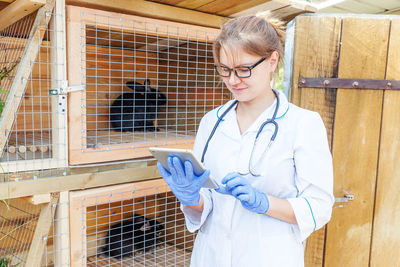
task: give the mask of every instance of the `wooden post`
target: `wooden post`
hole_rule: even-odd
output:
[[[66,45],[65,38],[66,40],[65,21],[65,0],[56,0],[55,7],[53,13],[53,18],[50,24],[51,32],[51,88],[61,88],[63,85],[63,81],[66,81]],[[67,166],[67,144],[68,146],[67,138],[67,102],[66,95],[53,95],[51,98],[51,111],[52,117],[51,121],[52,125],[52,146],[51,150],[52,155],[52,159],[57,161],[61,165],[58,167],[63,167]]]
[[[17,110],[21,102],[29,76],[30,76],[32,67],[39,51],[45,31],[49,22],[54,5],[54,0],[47,0],[46,4],[38,11],[32,30],[22,58],[17,67],[16,74],[7,99],[0,121],[0,149],[3,149],[6,142],[16,115]]]
[[[46,238],[49,234],[53,219],[52,210],[53,204],[58,203],[59,197],[59,193],[52,193],[51,201],[46,204],[42,204],[41,212],[39,217],[34,235],[29,251],[27,258],[26,265],[24,266],[40,266],[41,261],[45,245],[46,245]]]
[[[308,77],[333,77],[337,71],[337,65],[339,48],[341,19],[336,17],[325,17],[303,16],[296,19],[294,56],[295,60],[293,69],[292,94],[293,103],[307,109],[319,112],[326,126],[330,145],[332,148],[334,118],[335,92],[331,89],[299,88],[298,83],[299,76]],[[307,240],[305,255],[305,263],[307,267],[321,267],[323,263],[325,236],[325,227],[311,235]]]
[[[55,266],[69,266],[70,261],[69,238],[69,192],[65,191],[60,193],[60,198],[59,203],[57,206],[54,223],[55,225],[54,245],[55,259]]]

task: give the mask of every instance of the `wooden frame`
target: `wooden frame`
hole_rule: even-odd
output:
[[[15,77],[0,122],[0,148],[3,149],[9,135],[11,127],[16,117],[15,114],[25,92],[28,79],[32,72],[32,64],[38,56],[45,32],[44,29],[55,26],[51,30],[51,75],[52,87],[57,88],[61,87],[61,81],[66,79],[66,68],[65,64],[66,57],[64,32],[65,34],[65,22],[61,14],[64,14],[64,1],[62,7],[56,7],[55,12],[56,16],[51,16],[55,4],[56,0],[48,0],[46,4],[39,10],[22,58],[17,68]],[[33,160],[13,161],[7,161],[1,163],[4,173],[9,173],[41,169],[48,169],[64,167],[68,166],[67,157],[67,121],[66,112],[62,113],[58,111],[60,103],[66,102],[66,96],[52,96],[51,105],[52,115],[52,142],[57,145],[52,147],[52,153],[51,158],[46,158]],[[54,22],[49,25],[50,19]]]
[[[86,237],[86,228],[84,224],[86,221],[87,207],[97,205],[109,203],[133,197],[141,197],[170,191],[164,180],[160,179],[155,180],[139,182],[102,188],[71,192],[69,196],[70,200],[70,238],[71,260],[71,267],[86,266],[87,258],[85,254],[87,249],[86,246],[87,242]],[[109,194],[105,198],[100,196],[105,193]]]
[[[75,85],[86,84],[85,75],[81,72],[86,69],[86,63],[85,53],[82,53],[80,44],[82,39],[85,39],[85,25],[95,26],[92,21],[88,20],[80,16],[84,12],[91,14],[96,13],[96,22],[100,24],[102,21],[109,25],[117,25],[127,31],[132,30],[133,26],[131,21],[136,20],[135,25],[139,25],[146,28],[142,32],[148,34],[152,32],[157,33],[157,36],[163,36],[163,32],[167,33],[169,27],[177,29],[176,36],[164,34],[169,37],[179,37],[191,40],[200,40],[205,41],[213,40],[217,34],[217,30],[203,27],[183,24],[140,17],[78,7],[67,6],[67,29],[68,69],[68,79],[71,86]],[[79,91],[69,93],[68,104],[69,108],[68,112],[69,120],[69,165],[81,164],[138,158],[151,156],[147,148],[155,144],[147,142],[143,145],[139,144],[136,148],[132,148],[132,144],[111,145],[101,148],[87,148],[86,141],[87,134],[85,117],[81,115],[86,113],[85,109],[86,97],[85,92]],[[183,148],[192,148],[194,141],[194,139],[175,140],[164,144],[170,147]],[[140,26],[137,30],[135,26],[135,32],[140,32]],[[200,32],[204,33],[204,35],[198,34]],[[149,26],[149,22],[154,26]]]
[[[24,17],[32,13],[38,9],[46,3],[46,0],[16,0],[10,4],[2,10],[0,12],[0,31],[11,25],[19,20]]]
[[[123,12],[132,14],[160,19],[165,19],[185,23],[217,28],[227,19],[225,17],[207,13],[169,5],[143,0],[126,0],[112,1],[112,2],[105,0],[66,0],[67,4],[74,5],[78,5],[87,7],[103,9],[111,11]]]

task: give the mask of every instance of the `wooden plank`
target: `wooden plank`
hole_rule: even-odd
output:
[[[27,180],[16,182],[8,182],[0,183],[0,196],[6,196],[5,198],[9,199],[27,196],[31,196],[33,194],[43,194],[51,192],[57,192],[75,190],[84,189],[115,184],[146,180],[159,178],[160,175],[156,166],[150,166],[152,167],[136,168],[128,168],[120,170],[107,171],[96,173],[88,173],[55,177],[51,178],[46,178],[34,180]]]
[[[53,217],[52,211],[53,205],[57,203],[59,199],[59,193],[53,193],[51,199],[50,203],[46,204],[43,204],[41,212],[38,221],[35,232],[29,251],[26,262],[26,266],[40,266],[41,261],[47,238],[50,231],[51,225],[52,225]]]
[[[347,203],[334,206],[332,218],[327,228],[325,259],[325,267],[335,266],[368,266],[369,260],[377,168],[378,152],[382,111],[383,91],[372,90],[338,89],[335,119],[333,150],[334,171],[335,175],[334,191],[335,197],[341,197],[345,194],[354,194],[354,200]],[[338,78],[359,78],[384,79],[385,75],[389,30],[389,20],[380,18],[365,18],[349,17],[343,19],[342,35]]]
[[[45,31],[42,29],[46,29],[51,16],[47,16],[46,13],[51,12],[54,6],[54,0],[47,0],[46,5],[39,9],[38,13],[33,26],[30,37],[25,49],[24,54],[17,68],[12,87],[11,88],[0,119],[0,148],[4,148],[6,142],[15,118],[15,114],[20,103],[30,74],[31,74],[31,66],[36,59]]]
[[[82,149],[74,150],[70,150],[69,158],[69,163],[72,165],[94,163],[129,159],[147,157],[151,156],[151,154],[147,148],[155,145],[168,147],[173,148],[177,148],[192,149],[194,142],[194,138],[189,138],[191,139],[186,139],[170,141],[163,142],[163,145],[158,145],[158,142],[149,142],[145,144],[141,147],[132,148],[132,144],[126,144],[105,146],[98,148],[88,148],[82,153]]]
[[[400,260],[397,247],[400,248],[400,233],[398,229],[400,218],[400,195],[397,190],[400,186],[400,167],[400,144],[399,140],[400,134],[400,112],[400,92],[395,90],[389,90],[384,92],[383,114],[382,121],[381,140],[379,156],[378,178],[377,185],[375,209],[370,265],[371,267],[388,266],[400,266]],[[400,79],[400,40],[400,18],[392,20],[391,27],[386,79]]]
[[[120,0],[116,1],[98,0],[68,0],[65,2],[69,5],[77,5],[114,11],[161,19],[179,22],[216,28],[219,28],[219,25],[227,19],[224,17],[178,7],[171,6],[142,0]]]
[[[86,241],[86,230],[84,227],[86,223],[86,208],[82,204],[82,199],[74,196],[78,193],[76,192],[69,192],[69,210],[70,244],[70,266],[75,267],[86,266]]]
[[[144,35],[143,42],[155,36],[158,37],[173,39],[175,38],[180,40],[210,42],[214,40],[219,30],[214,28],[199,26],[168,21],[163,20],[124,14],[114,12],[98,10],[74,6],[67,6],[67,11],[70,22],[82,22],[86,25],[100,29],[104,31],[93,32],[96,34],[112,34],[116,36],[120,35],[117,39],[123,40],[121,36],[123,30],[124,35]]]
[[[78,191],[73,193],[73,198],[86,198],[83,200],[83,205],[88,206],[99,205],[112,202],[119,201],[125,199],[135,198],[162,193],[169,192],[170,190],[166,183],[165,183],[163,179],[157,179],[153,180],[145,181],[140,181],[133,183],[124,184],[84,190]],[[75,201],[72,198],[71,201]]]
[[[69,240],[69,219],[68,221],[69,215],[69,191],[64,191],[60,193],[59,202],[56,209],[54,223],[54,230],[55,228],[54,238],[55,266],[68,266],[70,261]]]
[[[34,205],[44,204],[45,203],[49,203],[51,201],[51,197],[50,193],[44,193],[46,194],[41,194],[35,195],[28,197],[26,197],[26,200],[30,203]]]
[[[26,16],[34,12],[41,7],[46,3],[46,0],[16,0],[10,4],[6,7],[0,11],[0,31],[11,25]]]
[[[56,0],[54,11],[50,25],[51,44],[50,54],[51,52],[51,85],[52,89],[57,88],[63,88],[63,82],[67,79],[66,70],[66,63],[65,20],[65,0]],[[52,136],[51,140],[52,144],[52,158],[61,163],[59,167],[66,167],[68,164],[68,158],[67,149],[68,145],[67,126],[67,101],[65,95],[51,95],[51,120]]]
[[[332,77],[336,75],[340,36],[341,19],[333,17],[318,17],[304,16],[296,18],[294,61],[293,68],[292,95],[296,95],[293,99],[293,103],[301,107],[319,112],[325,124],[327,131],[330,147],[332,147],[332,139],[334,119],[335,97],[335,91],[330,89],[298,88],[298,78],[304,75],[307,77]],[[311,235],[307,240],[305,255],[305,266],[312,267],[322,266],[323,260],[325,237],[325,227]]]

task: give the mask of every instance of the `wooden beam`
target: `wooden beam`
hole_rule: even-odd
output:
[[[54,239],[55,259],[55,266],[68,266],[70,261],[69,238],[69,192],[65,191],[60,193],[60,198],[56,210],[54,222],[54,228],[55,232]]]
[[[400,167],[400,141],[399,143],[400,129],[398,126],[400,123],[400,91],[396,90],[388,90],[384,92],[384,97],[379,157],[378,177],[376,193],[375,212],[374,216],[372,245],[369,266],[373,267],[386,266],[393,266],[393,263],[399,263],[399,256],[395,248],[400,248],[400,232],[397,230],[400,219],[400,195],[397,190],[400,186]],[[392,79],[399,78],[400,68],[400,29],[400,18],[391,20],[391,28],[386,75],[386,79]]]
[[[49,26],[50,30],[51,38],[51,88],[62,88],[63,84],[63,81],[67,80],[66,67],[66,45],[65,36],[66,32],[65,11],[65,0],[56,0],[55,4],[54,13],[52,20]],[[52,158],[55,159],[61,163],[59,167],[64,167],[68,166],[68,158],[67,149],[68,145],[67,126],[67,100],[65,95],[51,95],[51,111],[52,143]]]
[[[48,12],[52,12],[54,5],[54,0],[47,0],[45,6],[41,7],[38,12],[27,44],[22,58],[17,67],[16,73],[5,105],[0,120],[0,149],[2,150],[7,140],[19,106],[21,102],[29,76],[30,76],[34,62],[40,50],[40,48],[44,34],[51,16],[47,16]]]
[[[209,14],[206,13],[168,5],[141,0],[67,0],[66,3],[70,5],[75,5],[87,7],[103,9],[109,11],[114,11],[137,15],[185,23],[210,27],[218,28],[227,18],[221,16]]]
[[[354,200],[344,204],[338,204],[333,207],[332,218],[327,227],[326,244],[324,267],[337,266],[369,266],[370,247],[377,172],[383,102],[383,90],[372,90],[342,89],[338,88],[336,101],[333,150],[333,162],[335,178],[334,193],[336,197],[341,197],[345,194],[354,194]],[[378,18],[369,18],[345,17],[343,19],[338,78],[345,78],[384,79],[388,52],[390,20],[382,17]]]
[[[27,258],[26,265],[24,266],[40,266],[41,261],[44,249],[47,242],[47,237],[50,231],[53,219],[53,215],[52,211],[53,205],[57,203],[59,199],[59,193],[53,193],[50,202],[46,204],[43,204],[34,235],[29,251]]]
[[[138,181],[160,178],[160,175],[156,166],[150,166],[152,167],[138,168],[130,168],[119,170],[107,171],[96,173],[88,173],[55,177],[49,178],[45,178],[34,180],[28,180],[16,182],[8,182],[0,183],[0,198],[9,199],[39,194],[43,194],[51,192],[58,192],[83,189],[124,183]]]
[[[16,0],[0,11],[0,31],[11,25],[19,20],[24,17],[32,13],[41,7],[46,3],[46,0]]]

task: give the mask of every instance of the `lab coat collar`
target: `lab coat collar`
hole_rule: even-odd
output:
[[[226,115],[221,123],[219,127],[222,132],[226,135],[232,138],[237,139],[241,138],[239,127],[237,122],[236,111],[235,111],[237,103]],[[277,100],[275,99],[272,105],[268,107],[265,111],[261,113],[255,121],[244,134],[251,132],[257,132],[262,123],[266,121],[267,119],[271,119],[275,110]],[[276,118],[279,118],[287,112],[289,103],[285,95],[281,92],[277,90],[280,103],[279,108],[277,113]],[[221,116],[226,109],[234,102],[232,100],[228,102],[219,110],[218,115]],[[280,119],[279,119],[277,120],[278,124]]]

